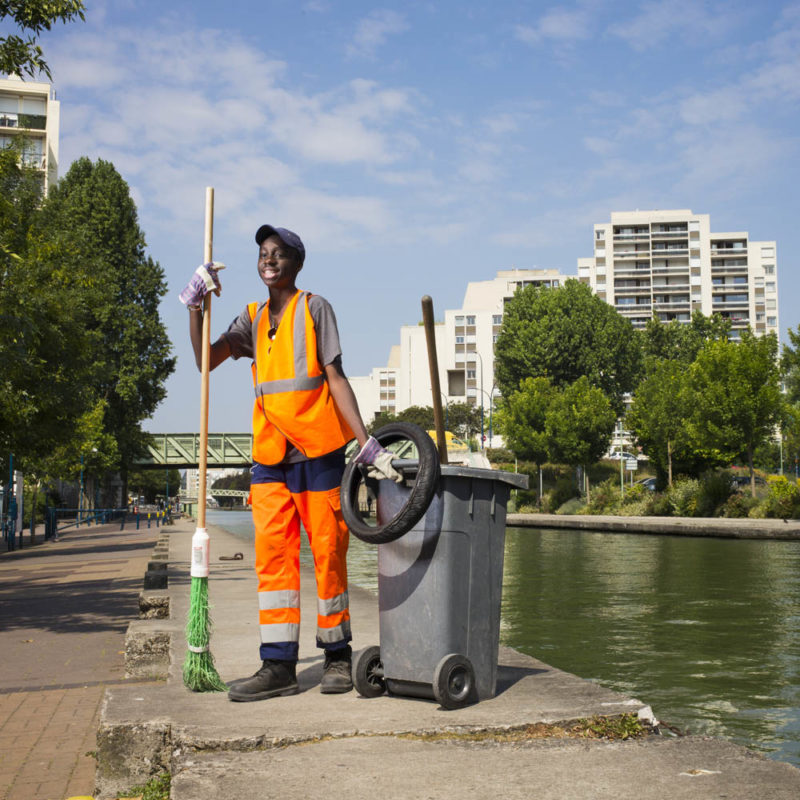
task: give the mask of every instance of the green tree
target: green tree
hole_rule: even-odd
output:
[[[695,310],[688,324],[675,320],[665,323],[655,318],[650,319],[641,334],[643,353],[647,361],[671,360],[687,364],[692,363],[706,341],[728,339],[731,328],[730,321],[717,314],[706,316]]]
[[[507,398],[502,399],[496,413],[495,418],[508,446],[517,458],[534,462],[537,466],[539,478],[538,503],[541,508],[542,483],[542,465],[550,458],[550,444],[547,427],[547,416],[553,397],[557,392],[546,377],[524,379],[521,383],[519,390]]]
[[[449,403],[447,410],[448,421],[447,428],[458,437],[466,441],[470,441],[481,431],[481,412],[479,407],[466,403]]]
[[[546,427],[551,458],[556,461],[576,467],[582,466],[584,474],[585,490],[588,502],[590,495],[587,467],[599,460],[608,449],[616,421],[616,413],[610,400],[602,390],[591,385],[588,377],[582,376],[572,384],[565,387],[551,397],[546,419]]]
[[[95,343],[93,333],[86,328],[81,315],[88,305],[87,282],[83,272],[72,274],[55,242],[44,242],[35,233],[41,198],[40,182],[34,171],[21,165],[18,147],[0,149],[0,360],[2,364],[0,402],[0,450],[14,453],[18,464],[29,474],[43,476],[50,470],[48,464],[56,463],[63,469],[68,461],[70,475],[76,468],[80,448],[69,444],[81,438],[93,438],[88,433],[96,416],[95,411],[102,400],[85,389],[93,385],[96,367],[92,352]]]
[[[635,435],[638,442],[653,462],[659,472],[667,475],[667,482],[671,487],[673,480],[673,463],[677,455],[678,461],[692,460],[686,424],[693,410],[688,387],[686,365],[677,360],[665,359],[651,364],[647,376],[639,385],[634,395],[632,406],[626,417],[626,425]]]
[[[419,426],[424,430],[429,430],[434,428],[434,415],[432,406],[411,406],[401,411],[395,416],[398,421],[411,423]]]
[[[793,404],[800,404],[800,324],[796,330],[788,329],[787,334],[791,344],[783,344],[781,362],[781,368],[786,394],[786,399]]]
[[[599,388],[610,398],[617,411],[621,411],[623,394],[633,390],[640,374],[642,358],[640,343],[630,322],[617,313],[615,309],[595,295],[588,286],[575,280],[568,280],[559,288],[529,286],[517,291],[506,307],[496,346],[496,379],[502,395],[509,396],[518,389],[522,380],[528,377],[547,377],[557,388],[569,385],[585,376],[591,385]]]
[[[165,395],[164,383],[174,369],[175,361],[170,355],[171,345],[159,313],[159,300],[167,291],[162,267],[145,253],[145,240],[137,220],[137,213],[127,185],[111,163],[82,158],[74,162],[67,174],[50,192],[39,215],[38,234],[45,247],[50,247],[69,283],[81,285],[84,290],[80,314],[91,343],[89,354],[94,363],[95,375],[92,385],[83,386],[82,390],[105,402],[103,431],[113,437],[118,457],[116,465],[124,470],[146,448],[147,436],[141,429],[141,422],[151,416]]]
[[[128,492],[136,497],[144,496],[146,503],[151,504],[155,502],[157,498],[164,498],[168,486],[170,498],[179,494],[181,482],[180,470],[174,468],[168,469],[147,469],[132,471],[128,474]]]
[[[66,23],[77,18],[84,19],[84,3],[80,0],[0,0],[0,19],[6,23],[11,22],[17,27],[18,33],[0,36],[0,73],[11,74],[26,74],[34,78],[40,72],[44,72],[49,79],[53,79],[49,67],[44,59],[43,49],[37,43],[37,38],[43,31],[51,29],[54,23],[59,21]]]
[[[696,450],[710,458],[724,462],[744,458],[750,470],[751,492],[755,496],[755,481],[753,462],[755,448],[774,433],[785,409],[779,383],[780,374],[777,359],[778,342],[774,335],[758,337],[744,330],[740,342],[721,340],[708,342],[701,350],[689,371],[693,411],[688,427]]]

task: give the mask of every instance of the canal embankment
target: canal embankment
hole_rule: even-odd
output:
[[[232,704],[223,693],[193,694],[183,687],[180,670],[187,650],[183,630],[188,609],[191,521],[182,521],[169,529],[168,617],[133,621],[127,635],[143,658],[127,657],[130,677],[161,676],[167,679],[157,685],[113,686],[107,691],[98,737],[98,797],[103,800],[162,771],[172,774],[172,800],[236,797],[241,800],[278,794],[286,800],[308,797],[314,786],[332,784],[352,798],[416,796],[447,798],[461,794],[477,798],[529,798],[618,798],[640,790],[693,800],[712,796],[794,798],[800,793],[800,769],[755,755],[742,746],[708,737],[657,735],[626,741],[534,735],[543,726],[568,727],[581,719],[607,719],[629,714],[653,720],[646,698],[637,699],[585,680],[503,646],[500,651],[497,694],[489,701],[447,712],[432,701],[387,696],[366,699],[353,692],[342,695],[321,695],[322,657],[314,643],[316,601],[312,570],[303,567],[301,590],[302,613],[299,695],[254,703]],[[212,570],[208,586],[214,624],[211,649],[224,681],[250,674],[258,667],[258,625],[253,555],[240,538],[210,525]],[[376,594],[352,586],[350,600],[356,649],[380,643]],[[227,560],[242,551],[242,559]]]
[[[506,526],[558,530],[581,530],[597,532],[709,537],[743,539],[800,540],[800,520],[737,518],[715,518],[628,516],[594,515],[568,515],[536,513],[508,513]]]

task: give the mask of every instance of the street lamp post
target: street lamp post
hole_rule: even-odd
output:
[[[474,354],[478,359],[480,363],[480,381],[481,403],[481,434],[480,449],[484,451],[484,405],[483,396],[485,393],[483,387],[483,366],[482,357],[478,351],[476,350]]]
[[[486,396],[489,399],[490,409],[488,439],[490,449],[492,447],[493,431],[493,402],[496,385],[493,385],[491,391],[488,393],[482,390],[482,394]]]

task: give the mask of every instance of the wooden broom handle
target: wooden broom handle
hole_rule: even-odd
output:
[[[201,377],[199,465],[198,506],[197,528],[206,528],[206,494],[209,406],[210,344],[211,318],[211,304],[212,292],[210,291],[205,295],[203,303]],[[214,187],[206,187],[205,206],[204,248],[203,263],[207,264],[213,260],[213,235]]]
[[[448,464],[447,447],[445,435],[441,399],[441,395],[435,335],[433,307],[433,302],[431,296],[425,295],[422,299],[422,314],[427,346],[435,425],[440,464]]]

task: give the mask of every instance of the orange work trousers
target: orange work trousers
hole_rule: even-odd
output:
[[[260,658],[296,661],[298,657],[300,617],[300,524],[305,528],[313,556],[317,591],[317,646],[329,650],[343,648],[351,639],[346,559],[350,535],[341,513],[339,492],[344,465],[344,453],[338,452],[301,462],[274,466],[255,464],[252,469],[251,498],[255,530],[256,571],[258,577]]]

